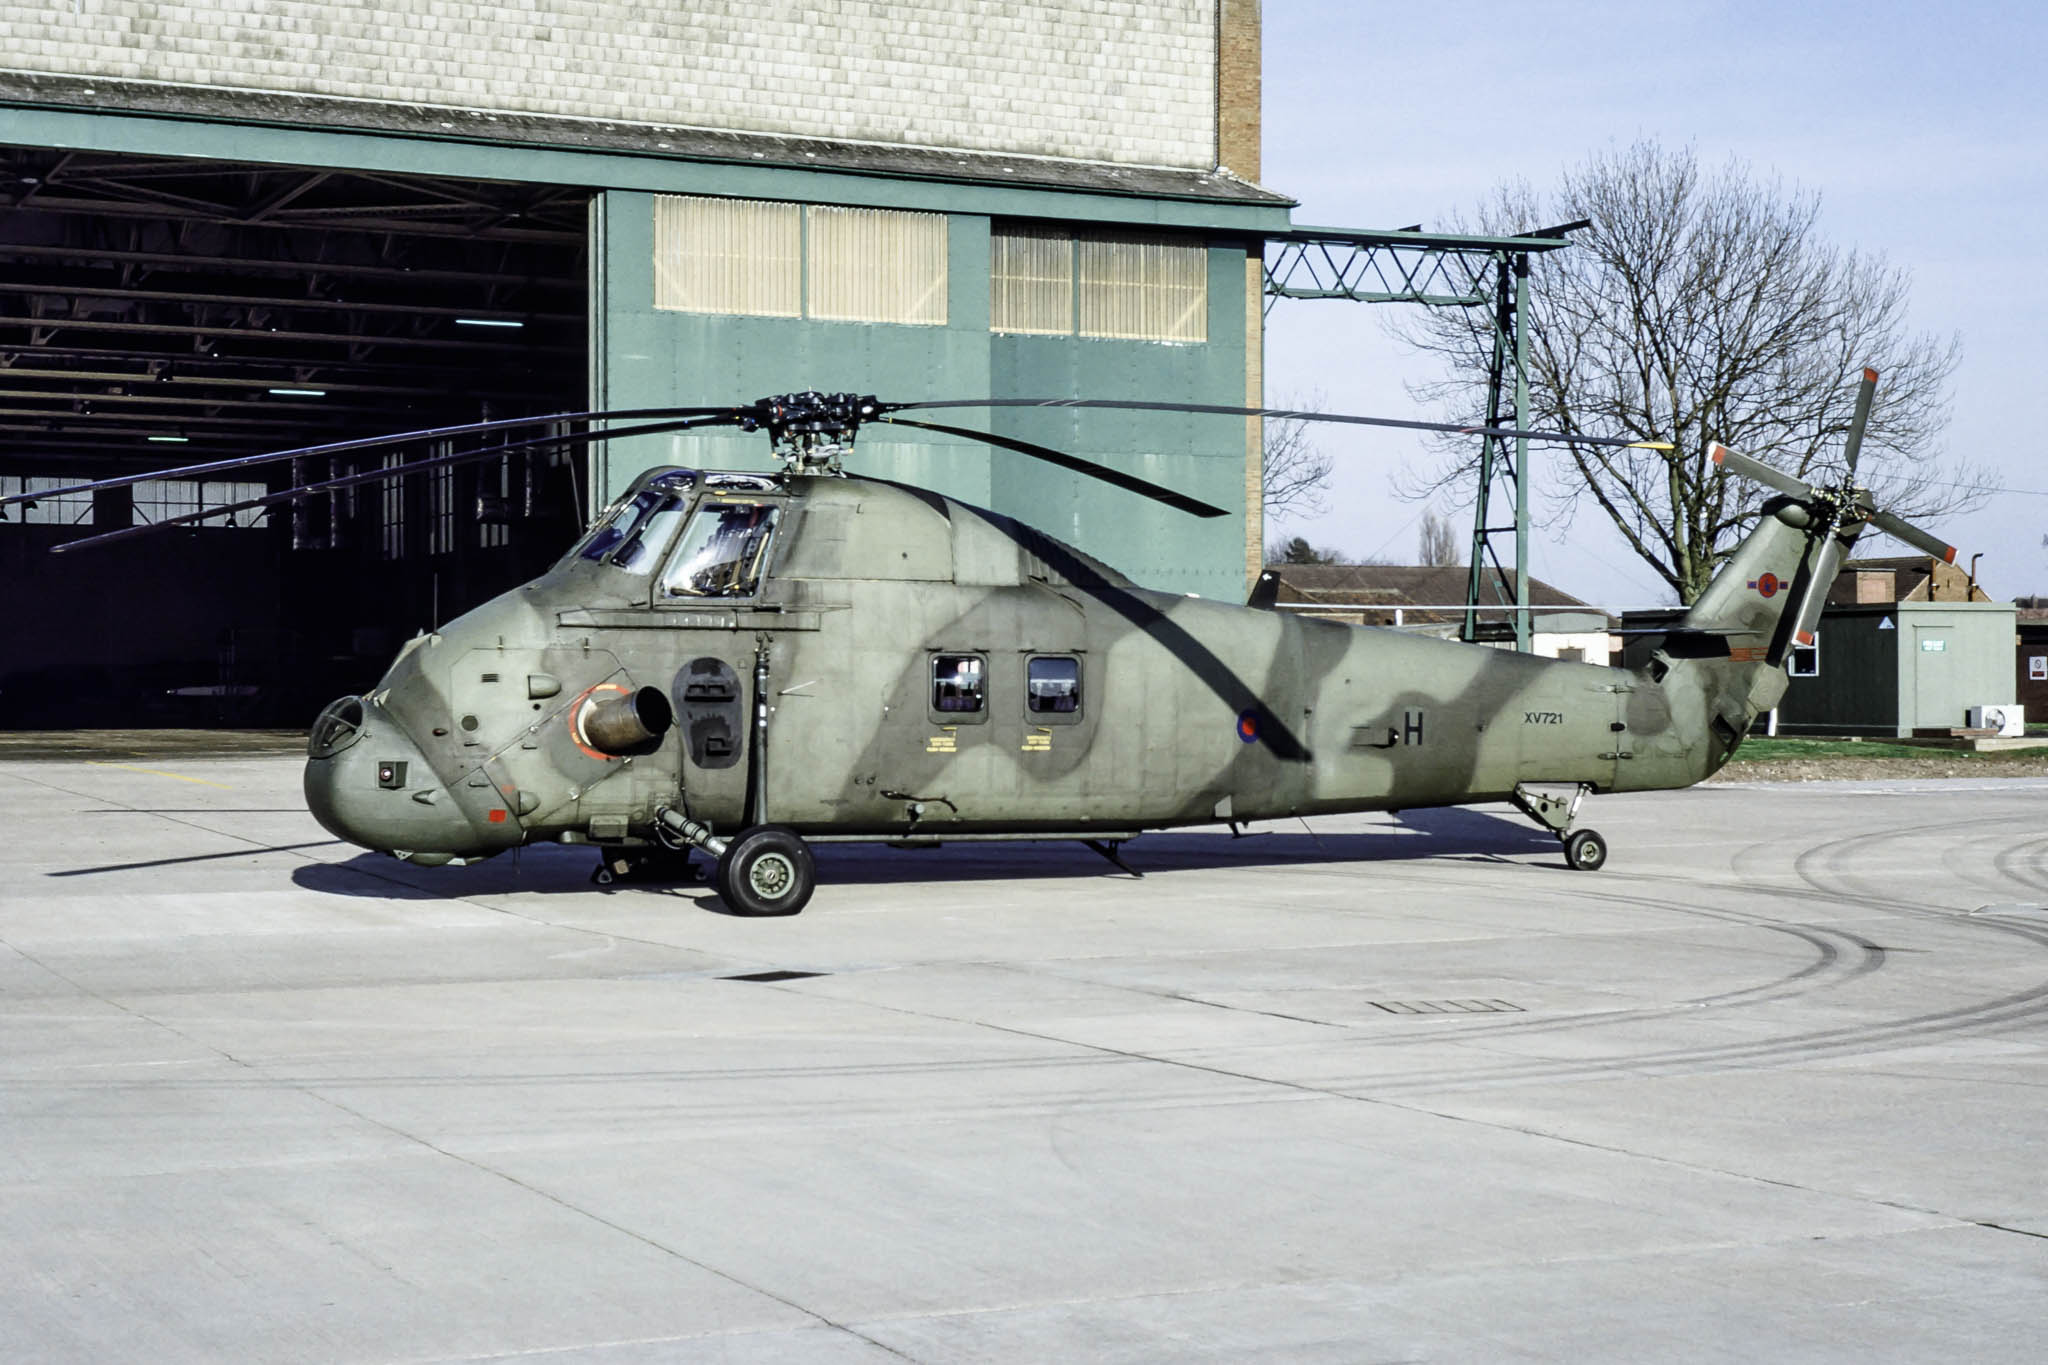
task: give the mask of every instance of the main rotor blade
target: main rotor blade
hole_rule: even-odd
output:
[[[886,411],[971,407],[983,408],[1018,407],[1081,408],[1271,417],[1277,419],[1362,425],[1457,434],[1517,438],[1625,448],[1672,449],[1671,443],[1531,430],[1291,410],[1116,399],[991,399],[939,400],[882,405]]]
[[[145,481],[186,478],[276,462],[502,430],[543,423],[652,418],[718,417],[736,421],[741,408],[727,406],[711,408],[657,408],[563,413],[496,420],[355,439],[147,472],[0,498],[0,508],[18,502],[52,498],[73,493],[124,487]]]
[[[171,517],[152,523],[119,529],[52,546],[49,553],[56,554],[123,541],[236,512],[286,503],[308,496],[404,476],[421,471],[476,461],[535,446],[578,444],[628,437],[659,434],[721,424],[722,416],[648,424],[613,430],[527,438],[466,452],[461,452],[387,468],[380,468],[269,493],[264,496]]]
[[[1873,509],[1867,514],[1869,522],[1880,530],[1945,562],[1954,563],[1957,553],[1956,548],[1890,513]]]
[[[1229,515],[1227,511],[1162,486],[1089,460],[1036,444],[996,434],[939,424],[885,416],[876,420],[892,424],[944,433],[1018,452],[1151,498],[1183,512],[1205,518]]]
[[[1845,461],[1847,470],[1852,482],[1879,375],[1875,369],[1867,367],[1863,369],[1851,425],[1845,447]]]
[[[1710,460],[1732,472],[1769,487],[1798,498],[1810,498],[1816,495],[1816,489],[1811,485],[1762,462],[1735,452],[1717,442],[1709,447]]]

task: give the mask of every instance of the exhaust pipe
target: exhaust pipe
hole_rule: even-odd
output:
[[[664,691],[649,685],[631,693],[612,696],[581,709],[575,727],[589,747],[607,755],[626,756],[643,752],[657,744],[673,723],[673,709]]]

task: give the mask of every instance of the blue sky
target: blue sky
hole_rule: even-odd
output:
[[[1301,200],[1296,222],[1357,227],[1438,226],[1509,178],[1546,186],[1592,151],[1648,136],[1671,146],[1692,144],[1707,167],[1733,158],[1822,196],[1822,230],[1838,244],[1883,254],[1912,273],[1913,328],[1963,340],[1945,448],[1993,470],[1998,484],[2042,494],[1995,494],[1982,509],[1929,525],[1968,556],[1981,551],[1980,578],[1995,597],[2048,591],[2048,463],[2040,455],[2048,397],[2048,9],[1998,4],[1463,4],[1434,12],[1409,6],[1271,1],[1264,6],[1264,184]],[[1433,364],[1386,337],[1380,306],[1281,300],[1269,315],[1266,388],[1270,402],[1321,392],[1330,411],[1422,416],[1402,385],[1434,375]],[[1428,458],[1411,436],[1317,434],[1340,464],[1329,515],[1270,528],[1356,553],[1412,560],[1422,507],[1393,496],[1391,475]],[[1569,548],[1538,533],[1532,543],[1532,572],[1566,590],[1617,608],[1672,600],[1659,581],[1588,508],[1577,520]],[[1865,553],[1906,553],[1895,541],[1866,537]]]

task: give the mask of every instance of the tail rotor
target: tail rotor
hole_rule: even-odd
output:
[[[1836,485],[1815,485],[1714,442],[1709,452],[1712,461],[1730,472],[1787,495],[1806,505],[1815,518],[1808,540],[1809,551],[1800,573],[1804,581],[1799,607],[1791,614],[1792,630],[1771,652],[1770,662],[1777,664],[1792,641],[1810,645],[1828,591],[1839,571],[1849,544],[1866,523],[1945,562],[1954,563],[1956,548],[1893,514],[1875,507],[1868,489],[1856,484],[1856,468],[1879,377],[1876,369],[1864,368],[1844,449],[1844,475]]]

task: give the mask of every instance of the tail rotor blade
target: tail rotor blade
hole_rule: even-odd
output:
[[[1795,497],[1810,498],[1817,494],[1813,486],[1762,462],[1735,452],[1718,443],[1713,443],[1709,452],[1712,461],[1731,472]]]
[[[1819,539],[1804,593],[1793,621],[1791,640],[1800,645],[1810,644],[1826,601],[1826,594],[1840,571],[1844,554],[1842,543],[1831,530]]]
[[[1845,447],[1845,461],[1849,477],[1853,479],[1862,442],[1879,376],[1877,370],[1867,367],[1863,370],[1851,424]]]
[[[1868,512],[1868,521],[1883,532],[1948,563],[1954,563],[1957,553],[1956,548],[1890,513],[1880,510]]]
[[[1099,480],[1155,500],[1181,511],[1202,517],[1228,516],[1226,510],[1200,501],[1179,492],[1095,462],[1047,447],[1001,435],[945,425],[895,417],[877,419],[892,424],[948,434],[1014,451]]]

